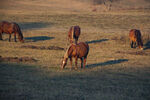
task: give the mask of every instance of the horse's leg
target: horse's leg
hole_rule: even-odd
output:
[[[137,43],[135,41],[134,43],[134,48],[138,47],[137,46]]]
[[[83,68],[85,68],[86,62],[86,58],[84,58],[84,61]]]
[[[70,58],[70,64],[72,70],[72,58]]]
[[[75,38],[75,44],[77,44],[77,40]]]
[[[130,43],[132,49],[133,47],[133,41],[131,39]]]
[[[70,42],[71,44],[69,36],[67,39],[69,44]]]
[[[16,33],[14,33],[14,41],[17,42],[16,39]]]
[[[73,43],[73,39],[70,38],[68,39],[70,44],[71,44]]]
[[[133,48],[136,48],[136,41],[134,41],[133,44]]]
[[[11,34],[9,34],[9,43],[11,40]]]
[[[81,62],[81,68],[83,68],[83,58],[80,58]]]
[[[77,69],[77,62],[78,58],[76,56],[75,58],[75,69]]]
[[[132,44],[132,48],[135,48],[135,42],[133,40]]]
[[[77,44],[78,38],[75,39],[75,44]]]
[[[4,40],[2,38],[2,33],[0,33],[0,40]]]

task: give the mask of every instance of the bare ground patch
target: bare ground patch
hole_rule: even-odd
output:
[[[139,55],[150,56],[150,54],[143,51],[134,51],[136,52],[132,51],[126,51],[128,52],[122,51],[118,51],[115,53],[126,54],[135,55]]]
[[[30,57],[4,57],[0,56],[0,62],[36,62],[39,61],[35,59]]]
[[[124,42],[128,41],[128,37],[124,36],[115,36],[110,39],[116,41]]]
[[[19,48],[27,48],[34,49],[47,50],[64,50],[64,48],[57,46],[50,46],[46,47],[44,46],[40,46],[28,45],[24,45]]]

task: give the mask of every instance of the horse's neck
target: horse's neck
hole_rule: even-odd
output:
[[[72,44],[70,44],[67,48],[66,52],[65,53],[64,58],[68,58],[69,57],[68,53],[69,49],[70,48]]]
[[[66,50],[64,57],[65,59],[68,58],[68,52]]]

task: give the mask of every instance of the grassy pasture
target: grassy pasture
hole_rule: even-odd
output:
[[[150,10],[136,10],[112,12],[90,12],[88,6],[83,9],[79,7],[80,3],[75,5],[71,9],[69,5],[65,7],[59,4],[65,4],[65,0],[63,0],[59,3],[58,0],[54,0],[42,2],[41,0],[36,1],[32,0],[14,0],[14,4],[12,0],[7,0],[2,3],[3,5],[0,9],[0,20],[3,20],[17,22],[21,28],[25,39],[25,43],[21,43],[19,42],[15,43],[12,35],[12,42],[8,42],[8,35],[4,34],[3,37],[4,41],[0,41],[0,56],[5,57],[31,57],[39,61],[36,62],[17,63],[7,62],[0,62],[0,99],[5,100],[22,100],[26,99],[37,100],[45,99],[56,100],[104,100],[150,100],[150,86],[150,61],[149,63],[150,55],[150,22]],[[67,48],[68,45],[67,40],[67,33],[71,25],[79,25],[81,28],[81,35],[79,39],[80,42],[87,42],[91,48],[88,56],[86,69],[70,70],[69,62],[64,70],[60,70],[60,64],[65,51],[63,50],[54,50],[23,48],[20,47],[29,45],[38,46],[43,46],[47,47],[51,46],[55,46],[63,48]],[[141,30],[145,50],[142,51],[137,48],[135,49],[131,49],[129,43],[128,34],[131,28],[136,28]],[[80,65],[80,60],[77,65]],[[6,7],[5,5],[11,5]]]
[[[89,100],[93,99],[98,100],[110,100],[108,99],[115,100],[117,99],[122,100],[148,100],[149,98],[149,83],[150,85],[149,77],[150,73],[149,72],[149,67],[138,67],[134,66],[134,67],[125,66],[123,67],[119,65],[111,66],[112,65],[106,66],[101,65],[99,69],[95,70],[90,69],[74,71],[66,70],[59,70],[52,68],[51,67],[48,71],[47,68],[43,68],[35,66],[22,65],[6,63],[0,65],[1,71],[1,83],[0,87],[1,93],[1,99],[4,100],[22,100],[26,99],[39,100],[43,99],[58,100],[65,100],[63,99],[70,100],[70,99],[77,100]]]

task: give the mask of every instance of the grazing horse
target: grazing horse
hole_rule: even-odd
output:
[[[68,41],[69,39],[70,43],[73,43],[74,42],[74,38],[75,40],[75,44],[77,44],[78,39],[80,35],[81,30],[79,26],[72,26],[69,31],[68,34]]]
[[[20,42],[24,42],[23,37],[23,35],[19,26],[17,23],[11,23],[6,21],[2,21],[1,23],[0,21],[0,40],[2,40],[2,34],[4,33],[9,34],[9,43],[11,40],[11,34],[15,33],[14,34],[14,41],[17,42],[16,39],[16,33],[18,36],[18,38]]]
[[[89,50],[89,47],[87,43],[81,42],[77,44],[71,44],[67,50],[64,56],[61,68],[65,68],[65,67],[67,63],[68,57],[70,60],[71,68],[72,70],[72,58],[75,58],[75,67],[77,70],[77,61],[79,57],[81,61],[81,68],[85,68],[86,61]]]
[[[137,45],[142,51],[143,49],[143,44],[141,36],[141,34],[140,30],[135,29],[131,29],[133,30],[130,30],[129,35],[131,48],[135,48],[136,46],[136,42],[137,44]]]

